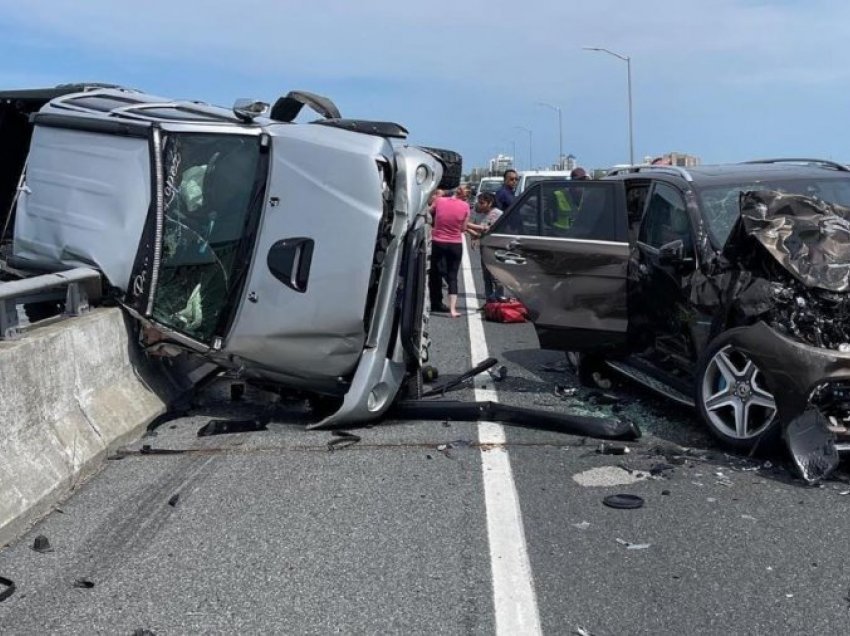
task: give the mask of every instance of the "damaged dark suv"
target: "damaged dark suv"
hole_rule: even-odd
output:
[[[844,165],[822,160],[772,159],[739,164],[695,167],[641,166],[617,170],[599,182],[541,182],[524,193],[483,242],[484,261],[493,274],[528,306],[542,347],[569,351],[583,380],[591,381],[614,369],[675,400],[694,406],[707,426],[722,441],[743,451],[782,433],[804,477],[817,480],[837,464],[837,450],[850,450],[850,444],[835,444],[836,436],[850,435],[850,207],[850,170]]]

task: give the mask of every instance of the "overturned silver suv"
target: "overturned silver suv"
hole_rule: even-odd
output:
[[[427,242],[425,218],[428,197],[438,186],[455,187],[460,177],[460,157],[454,153],[406,145],[407,130],[393,123],[343,119],[331,101],[309,93],[293,92],[269,105],[241,100],[230,110],[195,102],[178,102],[116,87],[67,86],[46,90],[0,93],[0,141],[3,153],[0,219],[4,231],[6,271],[41,273],[88,265],[102,273],[104,292],[140,321],[139,339],[149,353],[160,355],[199,354],[243,377],[304,393],[321,407],[315,426],[365,420],[381,415],[405,386],[420,387],[420,367],[427,358],[427,312],[424,302]],[[321,118],[306,124],[292,123],[305,104]]]

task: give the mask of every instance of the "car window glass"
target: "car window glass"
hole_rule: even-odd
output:
[[[562,181],[557,183],[541,182],[540,187],[542,206],[542,236],[552,237],[597,240],[617,240],[618,234],[616,229],[617,207],[614,198],[614,188],[598,183],[570,182],[566,184]]]
[[[538,217],[539,195],[539,189],[535,189],[518,200],[502,218],[494,226],[492,232],[497,233],[534,236],[539,235]]]
[[[245,236],[245,228],[251,210],[259,159],[259,138],[230,135],[179,134],[170,133],[163,144],[164,214],[161,264],[154,300],[153,315],[160,322],[201,341],[209,342],[226,307],[230,291],[247,264],[236,257]]]
[[[654,247],[659,248],[673,241],[679,240],[683,242],[685,255],[693,255],[693,242],[691,233],[690,222],[683,198],[680,192],[674,187],[664,183],[656,183],[649,200],[639,235],[639,241]]]

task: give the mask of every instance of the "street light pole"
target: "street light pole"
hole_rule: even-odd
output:
[[[515,126],[515,128],[525,131],[528,135],[529,139],[529,170],[533,170],[532,151],[532,132],[529,128],[522,126]]]
[[[562,166],[561,164],[563,157],[563,147],[562,124],[562,109],[558,106],[543,102],[538,102],[539,105],[547,107],[557,111],[558,117],[558,137],[559,143],[558,166],[560,170]]]
[[[632,92],[631,58],[602,47],[583,47],[583,49],[591,51],[597,51],[606,53],[626,62],[627,66],[628,98],[629,139],[630,165],[634,165],[633,123]]]

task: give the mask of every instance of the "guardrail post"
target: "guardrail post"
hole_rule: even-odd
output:
[[[64,315],[69,316],[78,316],[89,311],[89,305],[86,290],[82,284],[77,282],[68,283],[66,298]]]
[[[14,300],[0,300],[0,340],[6,340],[15,339],[19,336],[17,307]]]

